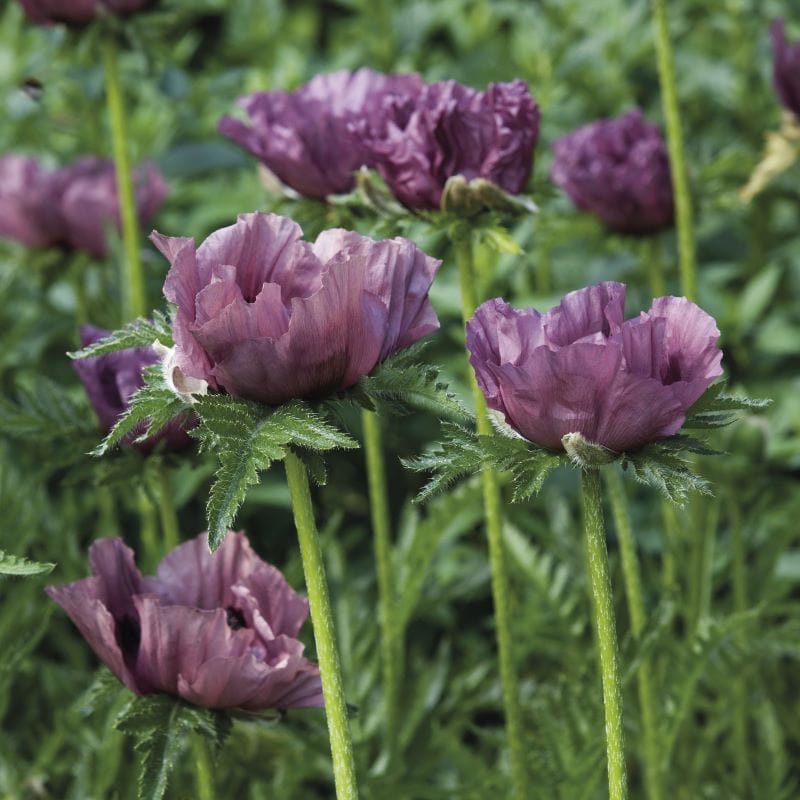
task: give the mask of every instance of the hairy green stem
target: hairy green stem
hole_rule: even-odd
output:
[[[735,764],[735,784],[739,797],[747,796],[749,769],[747,725],[748,712],[747,691],[747,682],[744,672],[736,680],[734,686],[733,744]],[[746,559],[741,509],[738,498],[730,496],[727,501],[730,523],[732,543],[732,580],[734,611],[739,614],[747,610],[748,603]],[[746,642],[746,634],[743,629],[738,632],[738,643],[743,646]]]
[[[163,555],[158,542],[158,523],[156,511],[150,495],[147,489],[143,487],[139,490],[137,498],[140,522],[140,536],[144,552],[147,567],[154,567]]]
[[[179,522],[174,502],[171,476],[168,467],[162,462],[159,466],[158,507],[164,547],[165,551],[170,551],[180,544]]]
[[[322,684],[329,733],[337,800],[355,800],[358,796],[355,764],[332,612],[320,540],[314,517],[307,473],[304,463],[290,450],[285,457],[284,462],[305,577]]]
[[[195,766],[195,782],[198,800],[215,800],[215,792],[212,766],[210,762],[209,747],[201,734],[193,732],[190,737]]]
[[[106,93],[112,138],[113,155],[115,164],[122,225],[122,234],[125,257],[122,264],[121,287],[123,322],[146,314],[146,296],[140,254],[140,233],[126,133],[126,123],[122,89],[115,42],[112,34],[108,34],[102,42],[101,49],[106,82]]]
[[[704,499],[695,498],[692,504],[690,516],[693,523],[694,538],[692,558],[693,580],[690,593],[691,629],[696,635],[702,622],[709,617],[713,587],[713,562],[716,533],[720,514],[720,502],[718,498]]]
[[[618,473],[613,466],[605,470],[606,483],[619,544],[632,633],[637,642],[641,641],[646,623],[646,617],[641,576],[624,487]],[[651,659],[642,654],[637,672],[638,693],[642,718],[643,746],[647,795],[651,800],[663,799],[658,721],[659,717]]]
[[[667,141],[675,203],[680,265],[681,289],[684,296],[691,300],[697,299],[696,257],[691,198],[688,181],[685,152],[674,65],[667,16],[667,0],[652,0],[658,70],[666,125]]]
[[[395,588],[392,568],[390,518],[380,419],[375,411],[363,410],[362,417],[365,455],[367,471],[380,609],[381,637],[381,651],[383,675],[385,715],[384,721],[387,751],[391,762],[395,758],[399,725],[398,708],[402,650],[395,620]]]
[[[497,472],[485,465],[482,472],[482,483],[496,629],[496,636],[504,705],[506,728],[509,746],[513,796],[514,800],[524,800],[528,795],[528,784],[519,693],[519,682],[513,653],[508,571],[503,536],[502,502]],[[476,306],[471,234],[464,232],[459,236],[454,236],[453,241],[459,269],[463,322],[471,318]],[[476,423],[479,434],[488,434],[492,432],[484,396],[477,383],[474,373],[470,368],[471,386],[476,409]]]
[[[603,515],[601,484],[599,470],[585,468],[582,472],[582,496],[590,586],[595,619],[604,704],[609,792],[609,800],[625,800],[627,793],[621,685],[618,662],[618,646]]]
[[[665,537],[663,546],[662,577],[662,587],[664,591],[671,591],[675,585],[677,574],[675,558],[679,536],[677,513],[675,507],[671,502],[663,500],[661,504],[662,521]]]

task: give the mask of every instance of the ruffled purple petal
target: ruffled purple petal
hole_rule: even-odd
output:
[[[555,156],[550,178],[566,192],[578,207],[594,214],[609,228],[618,232],[635,234],[652,233],[671,226],[674,218],[673,196],[667,148],[657,128],[647,123],[637,108],[618,119],[606,119],[585,125],[556,140],[553,146]]]
[[[54,195],[48,173],[33,159],[25,156],[10,155],[0,158],[0,237],[10,238],[30,247],[48,247],[59,243],[63,236],[63,229],[57,209],[58,197]]]
[[[364,68],[352,73],[344,71],[318,76],[292,93],[277,91],[256,93],[241,98],[239,104],[249,116],[250,126],[227,116],[220,121],[219,131],[253,154],[286,184],[305,196],[320,197],[350,191],[354,186],[353,172],[370,161],[370,154],[357,130],[359,123],[377,123],[389,98],[416,91],[421,83],[416,75],[386,76]]]
[[[32,23],[45,25],[57,23],[87,24],[103,13],[128,14],[140,11],[153,4],[156,0],[19,0],[28,18]]]
[[[783,19],[777,19],[772,22],[770,29],[773,49],[773,79],[775,90],[785,108],[792,112],[796,117],[800,117],[800,41],[789,43],[785,34],[785,25]]]

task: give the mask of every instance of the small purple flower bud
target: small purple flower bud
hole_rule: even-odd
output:
[[[389,100],[418,92],[422,81],[416,74],[385,75],[363,68],[351,73],[345,70],[318,76],[292,92],[276,91],[254,93],[240,98],[238,103],[250,117],[250,126],[231,117],[224,117],[219,124],[219,131],[255,156],[284,183],[302,195],[317,198],[350,191],[354,186],[353,173],[362,166],[370,164],[370,153],[357,130],[359,124],[377,125]]]
[[[654,300],[649,311],[624,322],[625,285],[607,282],[567,294],[559,305],[542,315],[534,309],[516,310],[498,298],[482,304],[467,325],[467,343],[471,362],[489,407],[501,413],[506,423],[526,439],[548,450],[563,451],[562,437],[577,433],[591,442],[618,453],[635,450],[655,440],[676,434],[684,422],[688,409],[721,373],[721,353],[716,344],[719,334],[714,319],[685,298],[663,297]]]
[[[775,19],[771,26],[771,33],[774,57],[773,68],[774,87],[784,107],[800,119],[800,40],[790,44],[786,39],[783,19]]]
[[[126,15],[138,12],[154,4],[155,0],[18,0],[29,21],[35,24],[48,25],[56,23],[85,24],[104,14]]]
[[[68,584],[47,586],[47,594],[65,610],[96,654],[131,691],[143,695],[160,692],[178,696],[195,705],[216,709],[235,708],[250,711],[324,705],[318,668],[303,657],[304,646],[295,637],[308,615],[308,604],[293,591],[279,571],[256,556],[244,534],[229,532],[216,552],[209,553],[205,533],[175,548],[161,561],[155,577],[142,577],[136,566],[133,552],[118,538],[102,539],[91,545],[89,556],[93,576]]]
[[[16,240],[30,247],[46,247],[61,246],[84,251],[101,258],[107,255],[106,227],[121,228],[121,222],[115,168],[111,161],[87,156],[64,168],[49,172],[32,159],[24,156],[10,155],[0,158],[0,236]],[[167,189],[164,179],[152,163],[138,168],[133,174],[139,218],[144,222],[151,219],[166,197]]]
[[[178,306],[172,330],[176,346],[174,363],[183,376],[206,381],[212,389],[222,389],[233,395],[275,406],[294,398],[312,399],[349,388],[391,354],[405,348],[438,328],[438,320],[427,295],[440,261],[428,257],[406,238],[377,241],[340,229],[322,232],[313,245],[302,240],[302,231],[294,221],[270,213],[241,214],[235,224],[212,233],[198,249],[192,239],[166,237],[154,232],[150,238],[172,264],[164,285],[166,299]]]
[[[516,80],[509,83],[491,83],[484,93],[449,80],[425,85],[416,96],[392,99],[382,117],[362,129],[378,170],[398,200],[410,209],[439,209],[447,180],[455,175],[467,179],[484,178],[512,195],[521,192],[530,176],[539,125],[539,110],[524,81]]]
[[[74,360],[72,364],[80,379],[105,435],[111,430],[121,415],[127,410],[130,399],[144,384],[142,369],[158,362],[160,357],[152,347],[144,348],[132,348],[103,355]],[[179,449],[187,446],[192,441],[185,429],[186,419],[175,419],[155,435],[136,445],[138,449],[148,453],[157,443],[164,441],[169,449]],[[83,325],[80,330],[82,347],[86,347],[106,337],[110,332],[91,325]],[[130,445],[144,430],[136,430],[123,439],[123,444]]]
[[[617,119],[604,119],[583,126],[554,142],[554,161],[551,172],[552,181],[565,190],[577,207],[594,214],[609,229],[622,233],[635,234],[653,233],[672,226],[674,217],[673,196],[669,160],[666,145],[656,126],[647,123],[637,108]]]

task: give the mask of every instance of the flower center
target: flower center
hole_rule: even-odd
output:
[[[226,620],[229,627],[234,630],[238,630],[246,627],[246,623],[243,614],[239,610],[229,606],[226,610]]]
[[[117,637],[120,648],[125,656],[134,657],[137,655],[140,643],[141,635],[141,631],[139,621],[128,615],[124,615],[118,622],[117,627]]]

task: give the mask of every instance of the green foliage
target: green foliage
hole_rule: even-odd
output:
[[[541,449],[518,437],[499,435],[481,436],[459,425],[447,423],[441,427],[443,435],[440,447],[416,458],[404,460],[405,464],[412,470],[434,472],[433,476],[417,497],[418,502],[423,502],[464,476],[480,472],[485,462],[498,471],[510,473],[514,501],[525,500],[538,493],[546,477],[554,468],[568,462],[565,456]]]
[[[130,399],[127,412],[121,416],[101,444],[96,447],[92,454],[98,456],[103,455],[129,435],[136,433],[135,441],[142,441],[156,434],[168,423],[189,409],[190,405],[166,386],[160,365],[156,364],[143,369],[144,384]]]
[[[49,573],[54,569],[55,564],[51,563],[42,563],[33,561],[7,553],[0,549],[0,575],[17,576],[28,576]]]
[[[428,343],[421,342],[394,355],[379,365],[350,391],[354,400],[372,411],[378,405],[396,414],[403,414],[413,409],[428,413],[439,418],[461,420],[468,418],[469,413],[455,396],[447,390],[447,385],[439,381],[439,367],[418,361]]]
[[[757,410],[764,409],[770,405],[771,400],[763,399],[753,399],[723,394],[726,385],[725,381],[720,381],[709,388],[689,410],[683,427],[690,429],[703,429],[723,427],[735,421],[737,411]]]
[[[153,695],[148,697],[132,699],[118,715],[115,727],[135,739],[135,748],[141,760],[137,796],[140,800],[159,800],[164,797],[170,774],[181,751],[187,734],[195,732],[207,738],[216,746],[220,746],[230,728],[230,718],[222,712],[215,712],[189,705],[178,699],[163,695]]]
[[[355,448],[359,445],[351,437],[329,423],[322,415],[303,402],[292,401],[274,409],[226,395],[201,396],[194,407],[201,422],[191,432],[204,449],[213,450],[220,461],[206,507],[210,549],[216,550],[244,499],[248,487],[258,482],[259,472],[267,469],[273,461],[282,459],[290,446],[318,452],[340,448]]]
[[[173,346],[171,324],[167,315],[159,311],[154,311],[152,319],[142,318],[137,319],[114,331],[104,338],[84,348],[67,354],[72,360],[104,355],[129,348],[152,346],[154,342],[159,342],[163,345],[169,347]]]

